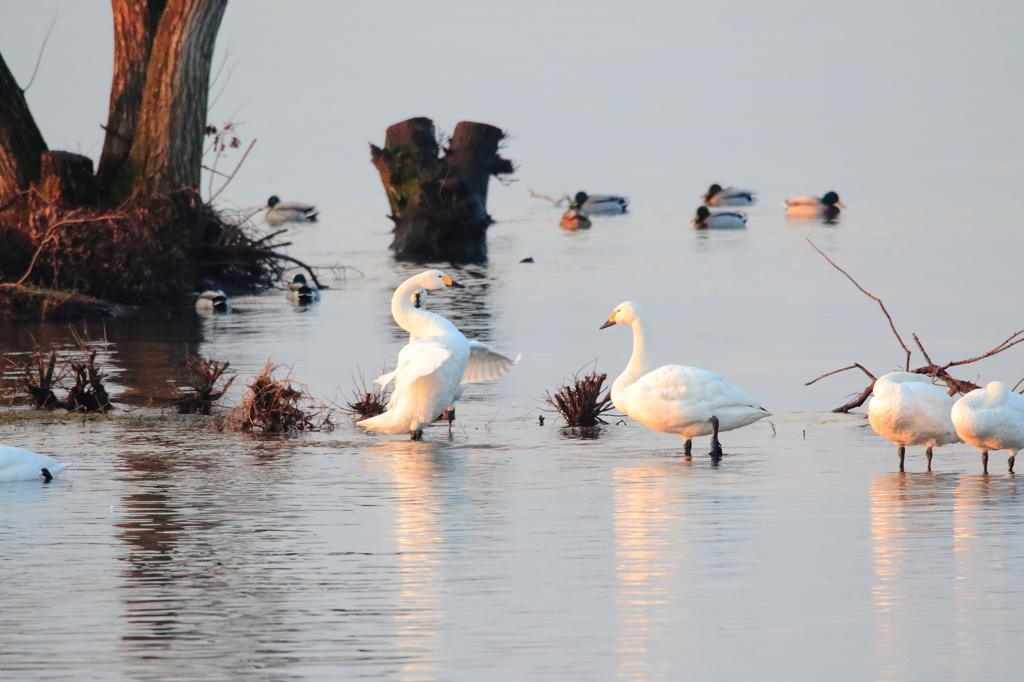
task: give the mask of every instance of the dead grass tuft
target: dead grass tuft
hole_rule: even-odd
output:
[[[613,409],[608,389],[601,397],[602,385],[607,378],[606,374],[594,371],[582,377],[574,373],[571,384],[562,384],[553,395],[545,393],[545,401],[556,410],[570,427],[593,427],[599,424],[607,424],[600,415]]]
[[[358,380],[353,376],[353,393],[352,398],[346,401],[342,410],[347,414],[364,419],[379,415],[385,412],[389,401],[390,393],[387,387],[372,383],[368,386],[360,369],[358,376]],[[388,369],[384,366],[382,373],[386,373]]]
[[[179,391],[180,395],[172,401],[180,414],[210,415],[215,402],[224,396],[236,377],[234,373],[218,386],[230,366],[229,362],[195,356],[189,356],[186,360],[188,373],[181,376],[180,380],[193,390],[187,393]]]
[[[278,380],[274,375],[282,368],[268,360],[263,369],[246,388],[242,404],[231,412],[228,429],[239,431],[263,431],[273,433],[281,433],[298,430],[314,430],[333,427],[330,421],[330,416],[305,390],[305,386],[291,379],[290,375]]]

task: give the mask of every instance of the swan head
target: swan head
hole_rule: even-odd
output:
[[[717,183],[711,185],[706,193],[702,196],[705,200],[709,200],[716,195],[722,192],[723,188]]]
[[[632,324],[638,320],[640,314],[639,307],[628,301],[617,306],[609,318],[599,329],[603,329],[618,324]]]
[[[443,272],[439,270],[428,270],[413,278],[413,282],[425,290],[433,290],[442,289],[447,287],[460,288],[466,288],[448,276]]]
[[[427,290],[421,287],[414,290],[410,297],[410,303],[417,309],[425,309],[426,296]]]
[[[282,201],[277,197],[279,196],[273,195],[267,200],[267,207],[271,209]]]
[[[826,206],[838,206],[844,209],[846,208],[839,199],[839,195],[834,191],[829,191],[822,196],[821,203]]]
[[[571,207],[582,207],[586,202],[589,198],[588,194],[580,190],[575,196],[571,204]]]

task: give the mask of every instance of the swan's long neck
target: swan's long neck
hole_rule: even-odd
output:
[[[633,352],[625,370],[615,382],[628,387],[649,371],[647,352],[648,329],[643,320],[638,315],[631,324],[633,332]]]
[[[400,327],[409,332],[414,339],[422,338],[440,332],[446,332],[451,325],[445,318],[425,310],[415,308],[410,301],[413,292],[421,286],[413,277],[398,287],[393,295],[391,303],[391,309],[393,317]]]

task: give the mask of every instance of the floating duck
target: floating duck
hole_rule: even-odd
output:
[[[839,217],[840,209],[846,208],[839,199],[839,195],[833,191],[829,191],[819,198],[811,196],[787,199],[784,204],[787,210],[787,215],[792,217],[819,218],[828,221],[832,221]]]
[[[310,286],[303,274],[300,273],[295,275],[292,282],[288,284],[288,291],[286,295],[287,300],[295,302],[301,305],[307,305],[320,301],[320,291],[314,286]]]
[[[72,465],[58,462],[47,456],[38,454],[25,449],[9,446],[0,445],[0,482],[29,481],[39,481],[48,483],[61,472]]]
[[[747,206],[756,203],[756,193],[751,191],[734,188],[724,188],[717,184],[712,184],[704,195],[702,195],[705,205],[712,206]]]
[[[569,208],[563,215],[559,224],[562,228],[574,230],[584,228],[590,228],[592,224],[587,213],[579,209],[573,208]]]
[[[736,212],[728,212],[724,211],[712,212],[705,206],[700,206],[697,210],[696,214],[692,221],[695,229],[738,229],[745,228],[747,219],[747,215]]]
[[[1005,450],[1009,452],[1008,466],[1009,472],[1013,473],[1016,453],[1024,447],[1024,395],[1010,391],[1002,382],[992,381],[984,387],[972,391],[958,400],[952,408],[952,420],[957,433],[962,440],[981,451],[984,470],[987,474],[988,450]]]
[[[951,417],[954,401],[943,389],[931,383],[931,379],[925,375],[906,372],[893,372],[877,379],[874,384],[871,401],[868,407],[868,418],[871,426],[877,434],[891,441],[898,449],[900,472],[904,471],[905,449],[907,445],[925,445],[929,472],[931,468],[934,447],[960,442]]]
[[[666,365],[653,370],[649,368],[647,350],[648,331],[640,308],[630,301],[618,305],[600,330],[620,323],[632,325],[634,342],[632,355],[626,368],[613,383],[610,393],[611,400],[617,409],[655,431],[679,435],[685,440],[684,455],[691,455],[692,437],[712,435],[710,456],[716,459],[723,455],[718,436],[719,432],[743,427],[771,415],[758,402],[717,375],[699,368],[675,365]]]
[[[289,222],[303,223],[308,222],[317,222],[318,212],[315,206],[292,202],[283,204],[277,195],[269,197],[267,204],[267,212],[265,219],[268,224],[277,225]]]
[[[205,313],[219,312],[224,313],[231,312],[232,308],[230,301],[222,291],[214,288],[211,282],[203,282],[203,291],[199,294],[195,304],[196,312]]]
[[[577,193],[570,204],[570,208],[580,209],[589,214],[600,214],[623,213],[627,211],[629,201],[628,198],[612,195],[589,195],[582,191]]]

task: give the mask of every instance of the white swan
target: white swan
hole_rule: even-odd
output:
[[[982,451],[983,471],[987,474],[988,450],[1007,450],[1010,455],[1008,461],[1009,472],[1013,473],[1016,453],[1024,447],[1024,396],[1011,391],[1000,381],[992,381],[984,387],[972,391],[958,400],[952,408],[952,420],[959,438]]]
[[[307,282],[303,274],[300,273],[295,275],[292,282],[288,284],[288,291],[286,295],[287,300],[303,305],[307,305],[316,302],[320,301],[320,291],[314,286],[310,286]]]
[[[695,229],[741,229],[746,227],[747,216],[743,213],[723,211],[712,212],[705,206],[700,206],[697,210],[695,216],[692,221]]]
[[[267,212],[265,219],[268,224],[277,226],[289,222],[317,222],[318,214],[315,206],[295,202],[283,203],[276,195],[269,198],[266,206]]]
[[[942,388],[932,384],[929,377],[919,374],[904,372],[893,372],[877,379],[874,384],[871,402],[868,407],[868,418],[871,426],[877,434],[891,441],[898,449],[900,472],[904,471],[905,447],[909,445],[925,445],[929,471],[930,471],[934,447],[960,442],[951,418],[954,401]]]
[[[423,427],[435,420],[454,400],[470,356],[470,343],[450,321],[438,315],[414,307],[408,302],[416,288],[431,290],[446,287],[463,287],[439,270],[430,270],[408,279],[397,288],[392,298],[391,309],[394,318],[402,328],[416,334],[417,340],[407,345],[400,351],[396,370],[392,374],[396,384],[386,413],[357,422],[360,426],[383,433],[392,434],[410,433],[414,440],[421,439]]]
[[[27,481],[37,480],[48,483],[62,471],[72,465],[58,462],[47,456],[38,454],[25,449],[9,446],[0,445],[0,482]]]
[[[624,302],[616,308],[601,329],[617,324],[632,325],[634,341],[633,352],[625,371],[613,382],[610,399],[618,410],[656,431],[680,435],[685,441],[685,454],[690,456],[693,437],[712,434],[712,456],[718,459],[722,454],[717,432],[739,428],[771,415],[757,401],[716,375],[699,368],[675,365],[667,365],[653,370],[649,368],[647,357],[648,332],[639,307],[631,302]]]
[[[478,341],[469,340],[470,356],[460,383],[452,401],[442,414],[447,417],[450,429],[455,417],[454,404],[463,396],[468,384],[501,378],[505,374],[521,360],[521,354],[514,359],[510,358],[488,345]],[[407,304],[415,309],[425,309],[427,290],[419,286],[412,293]],[[384,386],[395,379],[396,371],[382,375],[375,382]],[[410,344],[420,340],[415,330],[407,329],[410,333]]]
[[[747,206],[756,203],[756,192],[729,187],[725,189],[718,184],[712,184],[704,195],[700,195],[706,205],[711,206],[721,206],[725,207],[734,206]]]

